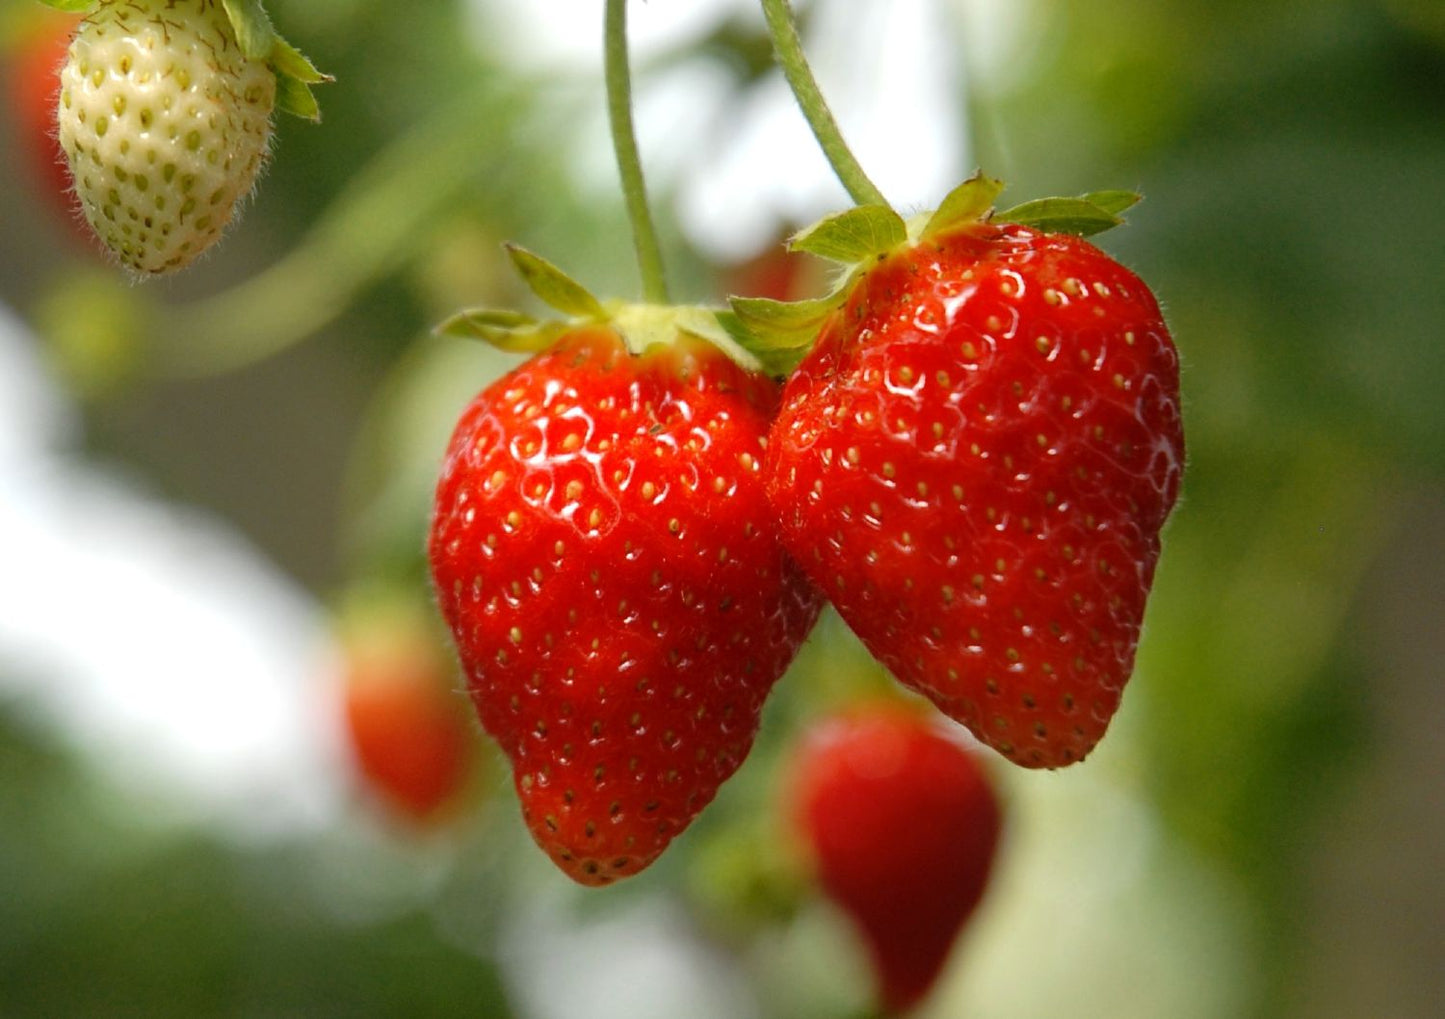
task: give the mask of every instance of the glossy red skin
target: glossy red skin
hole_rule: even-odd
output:
[[[470,773],[473,727],[452,685],[452,670],[438,647],[405,641],[392,647],[371,650],[354,656],[344,693],[345,727],[358,768],[372,790],[400,814],[417,822],[428,822],[439,816],[465,786]]]
[[[72,183],[64,151],[59,143],[56,122],[59,87],[58,71],[66,56],[68,47],[81,18],[57,14],[47,17],[16,52],[9,76],[9,91],[19,134],[18,148],[24,153],[41,195],[58,211],[66,215],[80,228],[75,216],[76,207],[72,195]]]
[[[441,474],[429,549],[437,600],[454,634],[482,724],[510,758],[525,820],[536,840],[562,870],[582,884],[602,885],[645,868],[712,798],[750,750],[764,699],[815,622],[821,600],[779,542],[761,482],[761,462],[777,385],[745,371],[708,343],[686,340],[633,357],[610,327],[575,330],[480,394],[461,416]]]
[[[984,896],[1000,836],[1001,809],[978,759],[949,734],[915,714],[890,707],[827,720],[810,731],[794,763],[791,803],[795,823],[810,851],[818,879],[828,896],[854,920],[872,956],[880,1001],[889,1013],[903,1012],[922,1000],[938,979],[958,935]]]
[[[1008,758],[1028,767],[1060,767],[1083,759],[1102,737],[1133,668],[1145,603],[1160,549],[1159,532],[1178,494],[1184,456],[1177,355],[1153,295],[1137,277],[1082,239],[1016,227],[975,226],[895,252],[865,274],[787,386],[766,461],[767,484],[789,546],[852,629],[891,672]]]

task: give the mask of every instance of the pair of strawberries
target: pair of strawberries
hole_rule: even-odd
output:
[[[847,263],[835,293],[804,303],[735,300],[734,314],[601,303],[534,255],[512,253],[534,289],[567,317],[547,324],[510,312],[464,313],[451,327],[538,354],[479,394],[460,418],[442,468],[428,550],[435,586],[483,725],[510,758],[525,820],[537,841],[567,874],[585,884],[606,884],[644,869],[690,822],[749,753],[765,698],[809,633],[826,599],[892,674],[1017,765],[1054,768],[1082,760],[1102,737],[1130,674],[1163,524],[1178,494],[1183,458],[1177,355],[1150,289],[1080,235],[1113,223],[1132,198],[1116,192],[1030,203],[994,216],[998,183],[976,176],[911,225],[879,206],[861,206],[801,235],[794,245]]]

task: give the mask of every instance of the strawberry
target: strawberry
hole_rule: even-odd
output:
[[[351,608],[339,629],[346,671],[342,702],[346,735],[361,777],[378,798],[405,818],[424,823],[435,819],[458,797],[470,774],[473,734],[453,665],[440,641],[419,613],[390,599]]]
[[[188,265],[219,239],[241,200],[250,193],[267,154],[280,78],[283,106],[293,112],[315,115],[305,84],[325,80],[302,56],[278,38],[256,5],[237,5],[233,16],[219,0],[104,0],[81,22],[62,70],[57,129],[85,215],[98,236],[126,267],[140,274],[164,274]]]
[[[747,259],[727,267],[722,274],[727,293],[767,297],[783,301],[795,298],[807,292],[820,274],[825,263],[790,251],[783,245],[775,243]]]
[[[713,797],[750,751],[764,699],[812,627],[821,601],[782,548],[763,489],[761,471],[767,427],[779,393],[776,383],[730,359],[714,316],[656,308],[603,308],[588,296],[558,306],[585,312],[585,319],[532,331],[545,349],[479,394],[460,417],[441,471],[428,554],[441,613],[452,629],[481,722],[510,759],[525,821],[537,842],[566,874],[584,885],[602,885],[644,869]],[[492,326],[521,318],[502,312],[458,316],[490,339]]]
[[[765,463],[766,483],[789,547],[871,652],[897,677],[1015,763],[1031,767],[1061,767],[1083,759],[1101,738],[1130,675],[1163,525],[1179,491],[1183,458],[1177,355],[1153,295],[1139,278],[1074,233],[1048,232],[1023,222],[1058,223],[1081,231],[1112,223],[1130,198],[1112,191],[1081,200],[1047,200],[989,219],[996,183],[977,177],[955,192],[932,217],[894,228],[881,207],[865,207],[801,241],[836,254],[842,237],[885,237],[834,296],[801,309],[822,320],[816,341],[787,385]],[[735,303],[746,320],[779,316],[767,302]]]
[[[71,15],[47,14],[20,42],[8,71],[9,92],[18,133],[17,147],[24,155],[43,199],[68,218],[73,211],[70,177],[64,153],[57,139],[56,104],[60,87],[58,73],[65,58],[79,19]]]
[[[986,775],[975,755],[937,725],[895,705],[858,710],[814,724],[806,735],[789,770],[788,808],[824,891],[853,921],[869,948],[882,1005],[889,1014],[905,1011],[920,1002],[934,985],[958,935],[984,896],[1000,835],[1001,811]]]

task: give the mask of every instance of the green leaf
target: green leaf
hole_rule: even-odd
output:
[[[533,293],[545,303],[564,314],[578,318],[601,319],[606,317],[606,312],[596,297],[554,265],[541,257],[514,244],[503,245],[517,270]]]
[[[1117,216],[1131,208],[1142,200],[1142,195],[1135,192],[1120,190],[1103,190],[1089,193],[1083,196],[1084,200],[1104,210]]]
[[[976,173],[952,190],[943,200],[924,226],[921,236],[925,237],[934,235],[960,225],[984,221],[1003,187],[1002,181]]]
[[[241,49],[247,58],[252,60],[269,61],[273,47],[278,37],[262,5],[260,0],[222,0],[222,4],[231,22]]]
[[[996,222],[1015,223],[1050,232],[1089,236],[1119,225],[1123,222],[1117,215],[1083,198],[1044,198],[1023,203],[993,217]]]
[[[434,330],[437,334],[472,339],[481,339],[499,349],[512,352],[533,353],[546,348],[566,329],[564,324],[552,321],[543,322],[523,313],[502,309],[477,308],[460,311],[440,324]]]
[[[790,250],[806,252],[828,259],[850,265],[872,259],[895,249],[907,241],[906,226],[901,217],[889,207],[878,205],[863,205],[826,217],[795,235],[789,243]]]
[[[46,5],[57,10],[69,13],[79,13],[86,12],[97,4],[97,0],[40,0]]]

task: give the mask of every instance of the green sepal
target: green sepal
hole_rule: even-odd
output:
[[[796,366],[812,347],[827,317],[845,303],[858,281],[882,257],[909,244],[952,231],[992,223],[1017,223],[1046,231],[1088,236],[1121,224],[1121,214],[1141,200],[1136,192],[1105,189],[1074,198],[1047,198],[1026,202],[997,214],[993,205],[1005,188],[1001,181],[978,171],[947,194],[936,210],[904,220],[886,206],[864,205],[831,215],[798,233],[789,244],[790,250],[807,252],[847,265],[844,274],[828,295],[794,302],[754,297],[730,297],[733,315],[719,319],[739,345],[757,357],[768,370],[787,372]]]
[[[789,302],[757,297],[732,297],[729,302],[737,319],[752,342],[747,346],[757,353],[806,347],[816,338],[819,328],[828,315],[846,300],[847,288],[841,288],[823,297]]]
[[[995,201],[1005,187],[1001,181],[977,172],[952,190],[942,201],[923,226],[921,236],[928,237],[964,224],[981,222],[987,219]]]
[[[222,5],[228,16],[242,52],[250,59],[266,62],[277,77],[277,106],[284,112],[314,121],[320,120],[319,106],[311,90],[312,85],[333,81],[332,77],[319,71],[311,61],[276,32],[260,0],[222,0]]]
[[[98,0],[39,0],[44,4],[56,10],[68,13],[81,13],[86,12],[96,4]]]
[[[605,318],[607,313],[596,297],[551,262],[517,245],[509,243],[503,246],[529,289],[542,301],[563,314],[577,318],[599,320]]]
[[[609,304],[609,312],[612,323],[622,335],[630,350],[640,355],[654,344],[671,344],[674,334],[680,334],[704,341],[719,349],[750,372],[764,369],[763,361],[738,340],[736,325],[723,320],[732,316],[726,310],[710,307]]]
[[[881,205],[862,205],[826,217],[796,234],[789,242],[789,249],[796,252],[805,252],[833,261],[851,265],[887,254],[907,241],[907,232],[904,220],[891,208]]]
[[[314,122],[320,119],[319,105],[310,87],[290,77],[277,75],[276,106],[283,112]]]
[[[1124,220],[1113,211],[1086,198],[1044,198],[1023,203],[996,215],[994,222],[1014,223],[1053,233],[1068,233],[1083,237],[1096,234],[1122,224]],[[1123,201],[1121,192],[1103,192],[1106,203],[1118,207]],[[1125,209],[1139,199],[1133,195],[1134,200],[1121,205]]]
[[[269,61],[272,50],[278,37],[270,20],[259,0],[222,0],[222,5],[230,20],[241,50],[249,60]]]
[[[440,335],[482,340],[503,351],[525,353],[532,353],[545,349],[567,328],[566,324],[555,321],[540,321],[526,314],[504,309],[474,308],[458,312],[434,328],[434,332]]]
[[[278,36],[271,57],[270,64],[277,77],[277,106],[285,112],[315,122],[320,120],[320,110],[311,85],[334,81],[333,77],[319,71],[312,62],[293,46]]]
[[[296,47],[277,35],[269,62],[277,74],[303,85],[312,85],[332,82],[335,78],[322,72],[303,54]]]
[[[720,310],[715,317],[737,347],[745,351],[753,358],[764,373],[780,378],[790,375],[811,348],[807,345],[783,348],[769,348],[754,332],[747,328],[736,312]]]
[[[1082,196],[1084,200],[1108,212],[1118,216],[1142,201],[1142,195],[1135,192],[1123,190],[1104,190],[1089,193]]]

